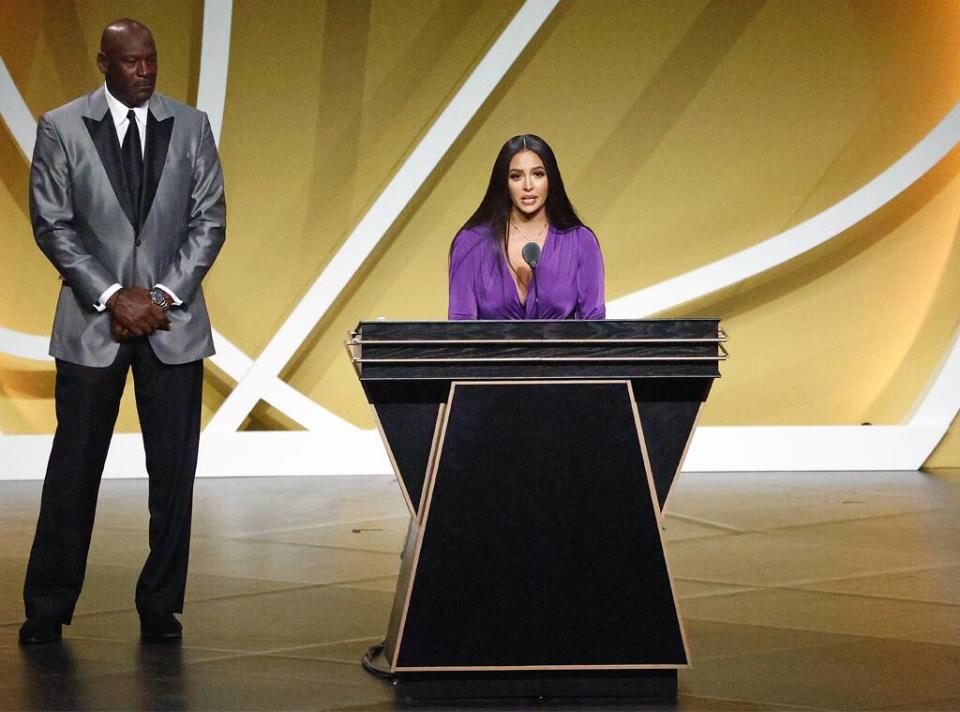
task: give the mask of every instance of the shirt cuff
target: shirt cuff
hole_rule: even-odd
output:
[[[95,310],[102,313],[106,308],[107,301],[117,292],[122,288],[120,284],[115,283],[102,292],[98,299],[97,303],[93,305]]]
[[[181,306],[183,303],[172,290],[160,283],[155,284],[155,288],[159,288],[169,294],[172,299],[172,303],[176,306]]]

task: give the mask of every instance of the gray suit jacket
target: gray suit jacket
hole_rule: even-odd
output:
[[[184,304],[169,311],[170,332],[158,331],[148,337],[158,359],[171,365],[193,361],[214,354],[210,324],[200,284],[221,248],[225,238],[225,205],[222,174],[218,154],[206,114],[156,93],[150,99],[144,163],[145,174],[140,221],[136,221],[124,178],[116,132],[102,87],[44,115],[39,121],[30,179],[30,211],[36,242],[60,273],[63,280],[52,333],[50,355],[80,365],[104,367],[114,362],[119,346],[110,336],[110,315],[92,307],[111,284],[149,288],[159,282],[173,291]]]

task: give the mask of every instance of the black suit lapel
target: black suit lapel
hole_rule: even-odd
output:
[[[141,227],[145,221],[151,208],[165,164],[174,121],[174,117],[169,117],[161,121],[156,119],[152,111],[148,112],[145,157],[145,177],[141,202]]]
[[[121,162],[119,141],[109,109],[100,121],[84,116],[83,119],[96,148],[103,166],[116,196],[125,214],[133,227],[138,229],[135,210],[130,200]]]

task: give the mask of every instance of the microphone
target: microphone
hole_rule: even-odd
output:
[[[522,257],[534,272],[539,264],[541,254],[541,250],[538,244],[534,242],[527,242],[522,249]]]
[[[523,246],[521,254],[524,261],[530,266],[532,273],[532,284],[535,302],[535,319],[539,319],[539,297],[536,279],[536,269],[539,263],[541,255],[541,248],[536,242],[528,242]]]

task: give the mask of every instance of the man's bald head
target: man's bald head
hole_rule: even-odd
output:
[[[149,29],[137,20],[126,18],[121,18],[110,23],[105,27],[101,36],[101,44],[97,59],[98,67],[105,77],[107,87],[111,94],[127,106],[133,107],[142,105],[148,101],[155,88],[157,73],[157,55],[153,37]]]
[[[100,51],[105,52],[117,47],[118,43],[122,43],[126,37],[132,34],[137,34],[144,35],[148,38],[150,43],[153,43],[153,37],[151,32],[147,26],[136,20],[131,18],[120,18],[109,23],[104,29],[101,35]]]

